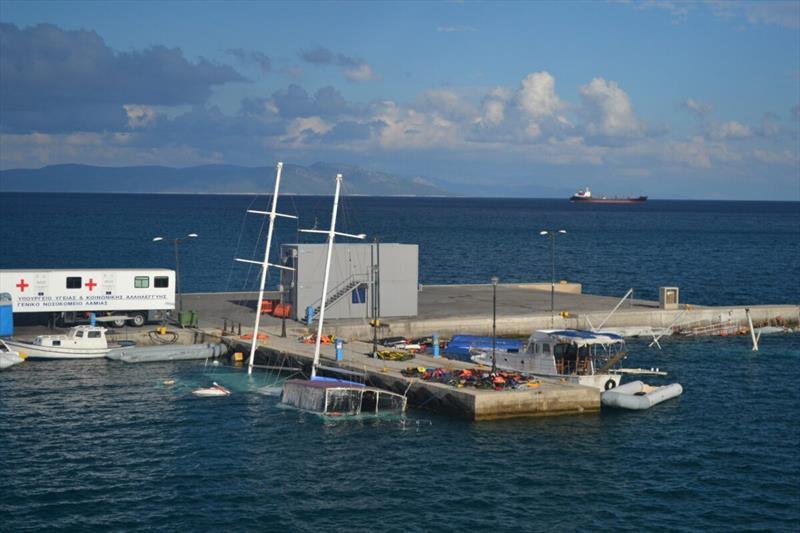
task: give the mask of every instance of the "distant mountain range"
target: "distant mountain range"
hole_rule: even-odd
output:
[[[36,169],[13,169],[0,171],[0,192],[86,192],[109,193],[182,193],[187,194],[254,193],[261,194],[273,190],[275,167],[248,167],[229,165],[210,165],[181,168],[158,166],[106,167],[77,164],[59,164]],[[555,187],[542,186],[533,181],[525,183],[511,183],[496,179],[485,182],[455,181],[398,175],[364,169],[356,166],[317,162],[309,166],[284,164],[281,192],[285,194],[316,195],[331,195],[333,191],[333,179],[339,171],[345,176],[343,194],[378,196],[443,196],[537,198],[567,198],[574,192],[560,184]]]
[[[121,167],[103,167],[75,164],[63,164],[34,169],[15,169],[0,171],[0,192],[88,192],[141,193],[262,193],[273,190],[275,167],[246,167],[226,165],[210,165],[182,168],[155,166]],[[329,195],[333,193],[333,179],[339,171],[345,175],[344,193],[352,195],[419,196],[450,196],[454,194],[425,179],[398,176],[363,169],[355,166],[316,163],[309,166],[284,164],[281,191],[287,194]]]

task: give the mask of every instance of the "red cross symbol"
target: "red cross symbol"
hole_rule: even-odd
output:
[[[20,289],[20,292],[24,292],[25,288],[30,286],[30,285],[26,283],[24,279],[20,279],[20,281],[18,284],[14,285]]]
[[[90,278],[88,282],[84,284],[87,288],[88,287],[90,292],[92,292],[93,288],[98,285],[93,280],[93,278]]]

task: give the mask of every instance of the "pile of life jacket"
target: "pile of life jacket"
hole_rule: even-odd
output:
[[[536,378],[516,372],[498,370],[494,373],[486,369],[473,368],[467,369],[454,369],[415,367],[409,367],[400,372],[407,377],[413,377],[428,381],[447,384],[458,388],[467,387],[473,387],[477,389],[502,391],[537,387],[541,384]]]

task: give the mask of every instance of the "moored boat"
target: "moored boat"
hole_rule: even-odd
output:
[[[651,386],[646,384],[641,381],[633,381],[612,390],[608,390],[601,393],[601,402],[603,406],[621,408],[635,410],[643,410],[651,407],[669,399],[674,398],[682,394],[683,390],[682,386],[677,383],[656,387]]]
[[[623,337],[613,333],[565,329],[567,330],[536,330],[530,337],[524,350],[518,353],[509,352],[504,350],[495,352],[497,368],[529,374],[542,378],[556,379],[591,387],[601,390],[608,390],[619,386],[621,376],[611,371],[627,354]],[[489,349],[472,356],[472,361],[485,365],[492,365],[492,354]]]
[[[134,346],[111,349],[106,355],[108,359],[122,361],[126,363],[138,363],[205,359],[221,357],[228,350],[224,343],[216,344],[204,343],[191,345],[174,345],[139,347]]]
[[[106,328],[96,326],[82,325],[71,328],[67,334],[57,335],[39,335],[32,342],[28,342],[10,339],[4,342],[11,348],[25,354],[32,359],[72,359],[103,358],[110,350],[106,336]]]
[[[591,190],[587,187],[576,192],[570,199],[571,202],[576,203],[607,204],[635,204],[647,201],[648,196],[630,197],[611,197],[603,196],[597,197],[593,196]]]

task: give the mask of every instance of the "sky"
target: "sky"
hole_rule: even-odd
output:
[[[535,196],[590,186],[597,195],[648,195],[652,198],[800,200],[800,2],[645,1],[539,2],[27,2],[3,0],[0,4],[0,169],[33,168],[66,162],[106,166],[161,165],[179,167],[209,164],[272,166],[276,160],[299,164],[340,163],[481,190]]]

